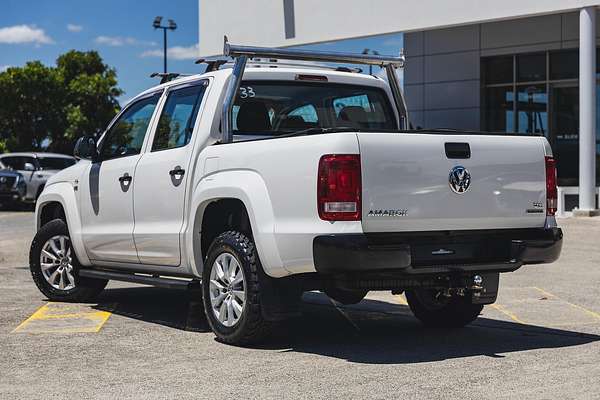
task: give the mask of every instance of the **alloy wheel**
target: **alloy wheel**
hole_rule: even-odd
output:
[[[69,237],[65,235],[57,235],[52,237],[44,243],[40,256],[40,265],[42,273],[47,282],[55,289],[66,291],[73,289],[76,285],[75,281],[71,246]]]
[[[246,301],[246,284],[243,269],[234,255],[225,251],[217,257],[214,262],[211,269],[209,286],[211,307],[214,314],[220,323],[227,327],[233,327],[240,319],[242,315]]]

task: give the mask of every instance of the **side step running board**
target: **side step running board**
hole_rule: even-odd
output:
[[[177,289],[186,290],[191,287],[197,285],[197,281],[189,280],[184,280],[154,276],[112,271],[85,269],[79,269],[79,276],[83,277],[121,281],[155,286],[170,289]]]

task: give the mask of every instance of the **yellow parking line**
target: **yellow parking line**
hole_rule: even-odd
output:
[[[502,306],[498,304],[491,304],[490,306],[495,309],[511,318],[514,321],[521,324],[526,324],[525,322],[520,319],[513,313]]]
[[[48,305],[46,304],[37,309],[30,317],[20,323],[12,332],[14,333],[19,331],[31,320],[37,319],[42,315],[43,315],[45,307]]]
[[[600,320],[600,314],[596,312],[574,303],[572,303],[561,298],[551,293],[550,293],[543,289],[536,287],[532,287],[536,290],[537,290],[544,295],[548,297],[553,297],[560,300],[569,305],[582,311],[595,318]]]
[[[12,333],[92,333],[99,332],[110,316],[112,312],[92,309],[87,305],[82,305],[50,302],[37,309],[33,314],[14,329]]]

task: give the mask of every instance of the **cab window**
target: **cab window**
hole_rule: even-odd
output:
[[[119,118],[111,127],[107,133],[101,147],[100,156],[101,160],[106,160],[140,154],[144,139],[151,119],[161,94],[157,93],[149,97],[140,100],[132,104],[121,114]]]
[[[176,148],[185,146],[190,142],[199,107],[205,90],[205,85],[201,84],[170,91],[166,102],[160,117],[152,146],[152,151],[156,151]]]
[[[396,129],[396,119],[386,93],[379,87],[322,82],[243,81],[236,97],[232,111],[234,141],[266,137],[274,137],[288,133],[314,128],[353,128],[364,132]]]

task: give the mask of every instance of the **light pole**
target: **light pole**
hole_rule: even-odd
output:
[[[374,50],[368,49],[370,48],[365,48],[362,52],[362,54],[368,54],[379,55],[379,52]],[[369,65],[369,75],[372,75],[372,65]]]
[[[164,73],[167,74],[167,30],[175,30],[177,27],[176,23],[171,19],[168,20],[168,25],[162,27],[161,22],[163,18],[162,16],[156,16],[153,22],[153,27],[156,29],[163,29],[163,38],[164,60]]]

